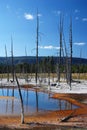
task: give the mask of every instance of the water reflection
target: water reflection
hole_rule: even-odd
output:
[[[18,104],[20,104],[18,100],[14,99],[16,100],[8,99],[0,99],[0,115],[18,115],[20,112],[20,105]]]
[[[22,89],[21,92],[22,92],[24,107],[25,114],[33,114],[37,112],[40,112],[50,110],[63,110],[74,109],[78,107],[64,100],[54,99],[49,97],[49,94],[43,92],[33,91]],[[20,103],[19,94],[17,89],[14,89],[14,92],[13,89],[8,89],[4,88],[6,89],[2,88],[4,89],[0,89],[0,96],[12,96],[12,95],[16,98],[12,99],[4,98],[6,99],[0,98],[0,115],[20,115],[21,108],[20,107]]]
[[[36,93],[36,112],[38,112],[38,94],[37,89],[35,93]]]

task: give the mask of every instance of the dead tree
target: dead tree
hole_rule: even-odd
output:
[[[7,51],[6,44],[5,46],[5,50],[6,58],[6,62],[7,74],[7,80],[9,83],[9,69],[8,62]]]
[[[62,118],[60,122],[66,122],[71,118],[75,116],[75,113],[76,109],[74,109],[69,115],[64,117],[65,118]]]
[[[27,68],[27,64],[25,67],[25,81],[29,82],[28,81],[28,75]],[[25,55],[27,59],[27,51],[25,46]]]
[[[82,52],[82,48],[80,51],[80,62],[78,66],[78,80],[80,80],[80,70],[81,62]]]
[[[50,70],[51,68],[50,65],[51,67],[50,63],[51,65],[50,58],[48,55],[47,61],[47,65],[48,77],[48,84],[50,87]]]
[[[13,40],[11,35],[11,54],[12,66],[12,81],[10,82],[14,82],[14,63],[13,50]],[[14,98],[14,85],[13,87],[12,95]]]
[[[12,65],[12,73],[13,83],[14,81],[14,63],[13,50],[13,40],[11,36],[11,53]]]
[[[68,57],[66,44],[64,33],[63,34],[63,39],[65,52],[65,57],[64,61],[65,65],[64,64],[65,73],[65,77],[67,84],[68,82]]]
[[[59,58],[58,62],[59,60],[58,65],[58,82],[60,82],[61,69],[61,63],[62,51],[62,42],[63,30],[63,19],[61,15],[60,16],[60,24],[59,28],[60,40],[60,47],[59,54]]]
[[[18,79],[15,73],[15,76],[18,87],[19,94],[21,103],[21,124],[24,124],[24,111],[23,100],[21,92],[21,89],[19,84]]]
[[[70,18],[70,30],[69,37],[70,49],[70,55],[69,68],[69,79],[70,91],[71,89],[72,76],[72,18]]]
[[[37,22],[36,35],[36,78],[35,76],[36,80],[36,86],[37,84],[38,72],[38,42],[39,30],[39,23],[38,10],[37,11]]]

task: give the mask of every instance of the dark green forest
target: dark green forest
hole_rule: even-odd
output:
[[[14,57],[14,65],[16,73],[35,73],[36,71],[36,58],[34,57]],[[46,73],[50,72],[51,73],[55,73],[57,72],[58,62],[58,58],[56,57],[39,57],[38,68],[38,73]],[[73,57],[72,72],[73,73],[87,73],[87,61],[86,59],[74,58]],[[8,58],[8,66],[6,63],[6,59],[4,58],[2,58],[2,61],[0,58],[1,63],[0,61],[0,73],[7,73],[8,69],[10,74],[12,71],[12,69],[11,58]],[[62,63],[60,67],[60,69],[61,73],[65,72],[66,65],[65,64],[65,60],[66,59],[62,58]]]

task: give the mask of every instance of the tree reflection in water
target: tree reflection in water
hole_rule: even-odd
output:
[[[72,104],[71,103],[64,100],[54,99],[50,97],[48,93],[40,92],[38,92],[38,90],[33,91],[26,89],[26,90],[24,89],[20,92],[22,92],[22,94],[24,106],[25,115],[27,114],[31,114],[29,115],[36,113],[36,112],[38,113],[39,112],[53,110],[65,110],[78,108],[78,107]],[[3,92],[2,94],[2,89],[0,89],[0,97],[1,95],[2,97],[4,92],[4,96],[8,96],[10,97],[6,99],[2,98],[0,98],[0,107],[1,105],[0,114],[3,115],[20,115],[20,100],[19,96],[18,91],[17,89],[14,89],[14,98],[12,99],[10,98],[12,95],[12,89],[9,88],[9,92],[8,89],[4,88],[6,89],[3,88]]]

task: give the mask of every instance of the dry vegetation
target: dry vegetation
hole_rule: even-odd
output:
[[[78,79],[87,80],[87,73],[72,73],[73,80],[74,79]],[[39,75],[38,73],[39,77],[43,77],[48,78],[48,73],[39,73]],[[22,77],[23,78],[27,75],[25,74],[23,74],[17,73],[17,75],[20,79]],[[7,78],[7,74],[5,73],[1,74],[0,73],[0,78]],[[31,78],[35,77],[35,73],[29,74],[31,73],[26,74],[28,75],[29,78]],[[56,77],[57,79],[57,74],[55,73],[51,73],[50,76],[52,78]],[[9,77],[12,78],[12,74],[10,72]],[[61,77],[64,78],[64,74],[62,72]]]

